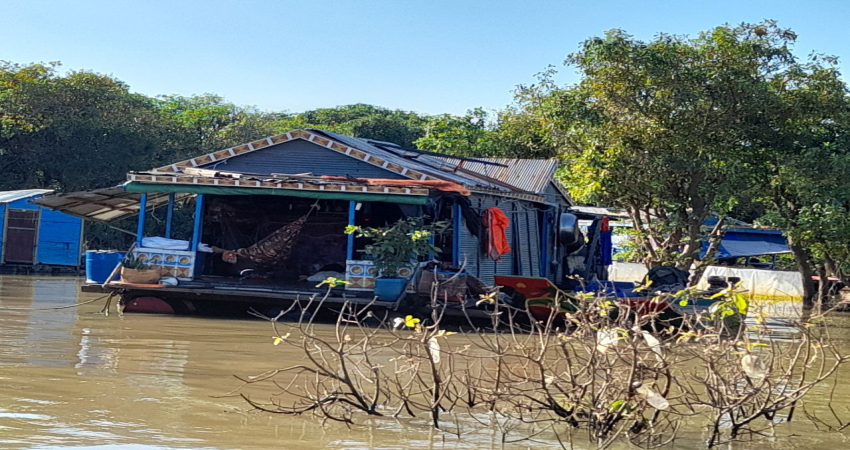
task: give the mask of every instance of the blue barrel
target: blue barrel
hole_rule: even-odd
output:
[[[126,253],[112,250],[104,251],[86,251],[85,259],[86,277],[86,283],[96,284],[100,284],[104,283],[115,268],[124,257]]]

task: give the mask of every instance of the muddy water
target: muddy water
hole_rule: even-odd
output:
[[[267,322],[145,315],[105,316],[98,313],[103,302],[65,309],[50,309],[98,298],[90,294],[80,294],[77,278],[0,276],[0,448],[136,450],[141,449],[311,449],[328,448],[351,449],[502,448],[497,438],[485,430],[461,441],[420,424],[382,421],[350,429],[335,423],[322,424],[316,419],[246,412],[246,404],[237,397],[215,398],[240,385],[233,374],[245,376],[264,372],[298,358],[283,346],[273,347]],[[845,448],[849,441],[839,434],[819,433],[813,426],[802,422],[784,430],[779,438],[756,445],[736,444],[735,448],[779,448],[822,449]],[[843,405],[850,405],[850,385],[840,385],[837,392],[846,421],[850,418]],[[812,409],[824,411],[822,400],[832,387],[824,386],[812,395]],[[525,443],[505,446],[509,448],[548,448],[547,443]],[[835,319],[835,331],[846,334],[850,321]],[[699,441],[681,441],[674,448],[695,448]],[[777,333],[792,335],[777,323]],[[575,448],[590,448],[586,444],[576,443]]]

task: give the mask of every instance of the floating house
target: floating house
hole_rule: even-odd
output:
[[[51,266],[76,267],[80,265],[83,224],[81,219],[61,212],[54,211],[29,203],[53,192],[52,190],[32,189],[0,192],[0,237],[2,241],[0,248],[0,265],[13,266]]]
[[[105,289],[119,290],[129,297],[151,296],[166,298],[173,307],[194,309],[199,303],[218,300],[278,302],[321,291],[312,277],[338,272],[349,284],[335,289],[328,301],[372,301],[376,275],[373,263],[365,254],[366,240],[344,232],[347,225],[384,226],[412,216],[451,223],[447,232],[432,239],[442,253],[429,256],[456,267],[490,285],[498,274],[541,277],[560,284],[566,275],[603,270],[592,266],[603,245],[586,245],[580,258],[562,231],[572,200],[554,176],[559,163],[555,160],[465,158],[425,152],[391,143],[346,136],[317,129],[296,130],[145,171],[128,173],[126,183],[116,187],[43,197],[37,204],[89,220],[108,222],[138,215],[134,253],[178,281],[176,286],[151,286],[111,283]],[[286,259],[275,266],[274,275],[246,278],[239,264],[229,264],[223,251],[243,252],[282,234],[294,237]],[[487,241],[494,232],[502,233],[511,250],[495,257],[487,248]],[[497,230],[484,217],[494,207],[508,218],[508,225]],[[601,216],[585,215],[595,233],[601,231]]]

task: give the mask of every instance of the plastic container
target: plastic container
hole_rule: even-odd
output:
[[[124,257],[126,253],[112,250],[105,251],[86,251],[85,257],[86,279],[86,283],[95,284],[102,284],[106,282],[108,277]]]
[[[382,301],[397,301],[404,291],[409,280],[408,278],[377,278],[376,281],[374,294]]]

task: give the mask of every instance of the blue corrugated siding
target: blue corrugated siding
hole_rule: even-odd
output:
[[[228,159],[222,162],[212,163],[202,167],[243,173],[268,174],[276,173],[289,174],[312,173],[317,176],[323,175],[402,179],[401,175],[361,161],[313,143],[298,139]]]
[[[461,229],[461,239],[460,258],[461,264],[465,264],[467,272],[479,278],[481,277],[479,260],[481,257],[481,248],[479,239],[472,234],[469,230],[465,220]],[[470,198],[472,206],[477,212],[479,209],[479,199],[475,198]],[[484,283],[493,281],[491,280]]]
[[[528,213],[523,209],[519,208],[517,204],[512,204],[512,214],[509,214],[514,227],[514,231],[512,243],[512,249],[515,256],[514,258],[517,262],[517,275],[528,276],[532,276],[532,272],[529,239]]]
[[[501,261],[494,261],[489,258],[484,259],[492,263],[494,268],[495,274],[502,275],[515,275],[518,273],[515,267],[516,246],[514,229],[516,228],[515,216],[512,212],[511,202],[500,206],[498,198],[491,198],[484,202],[487,208],[494,206],[500,207],[507,215],[509,219],[509,226],[505,231],[507,237],[512,250],[511,252],[501,257]]]
[[[82,220],[73,216],[39,207],[28,202],[41,196],[35,196],[20,200],[4,205],[0,205],[0,228],[5,228],[5,208],[35,210],[40,210],[40,218],[37,241],[36,258],[36,264],[76,266],[80,264]]]
[[[534,209],[534,205],[529,203],[519,208],[515,218],[519,229],[518,240],[515,247],[520,253],[522,264],[522,275],[526,275],[534,277],[540,276],[540,233],[538,221],[538,211]]]
[[[500,200],[506,200],[495,197],[472,197],[471,201],[473,209],[481,213],[488,208],[498,206],[507,214],[511,222],[510,226],[506,231],[509,242],[512,248],[512,252],[503,256],[501,262],[494,261],[486,256],[482,251],[482,246],[479,240],[464,226],[461,231],[461,261],[466,261],[466,268],[469,273],[478,277],[485,283],[493,284],[495,275],[519,275],[535,277],[540,276],[540,234],[537,204],[515,200],[511,200],[499,205]]]

